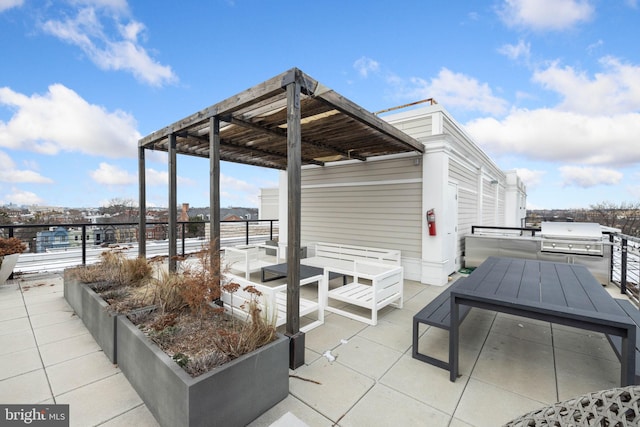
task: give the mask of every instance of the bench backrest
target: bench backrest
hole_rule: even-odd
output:
[[[329,243],[322,243],[320,242],[315,244],[315,256],[328,259],[342,261],[369,261],[373,262],[397,265],[401,265],[401,256],[399,250],[393,250],[367,247]]]

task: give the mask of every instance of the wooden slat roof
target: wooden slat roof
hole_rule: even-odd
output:
[[[301,86],[301,100],[302,165],[314,164],[321,165],[328,161],[351,159],[365,160],[369,157],[407,152],[423,152],[423,145],[391,125],[303,73],[299,69],[293,68],[258,85],[178,121],[139,140],[139,146],[151,150],[168,151],[169,135],[176,134],[176,153],[209,158],[209,146],[210,118],[216,116],[220,118],[220,160],[285,170],[287,166],[287,103],[286,86],[297,79]]]

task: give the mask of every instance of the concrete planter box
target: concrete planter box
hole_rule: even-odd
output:
[[[84,323],[112,362],[116,363],[157,420],[163,426],[244,426],[265,412],[287,396],[289,391],[289,339],[280,335],[277,340],[205,374],[192,378],[123,315],[110,313],[107,304],[86,284],[79,282],[65,271],[64,280],[64,297]]]
[[[118,316],[117,321],[117,359],[120,368],[160,424],[164,426],[244,426],[261,415],[287,396],[289,391],[288,365],[289,353],[289,340],[282,335],[275,341],[196,378],[192,378],[124,316]]]
[[[83,322],[110,361],[115,364],[117,363],[116,342],[116,318],[122,315],[109,311],[109,305],[94,291],[86,284],[80,282],[72,277],[65,270],[64,281],[64,294],[65,298]]]
[[[10,276],[18,260],[20,254],[16,253],[16,254],[5,255],[1,257],[0,276],[0,285],[3,285]]]

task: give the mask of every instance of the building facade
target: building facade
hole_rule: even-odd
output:
[[[464,130],[441,105],[437,104],[382,117],[387,121],[425,145],[425,152],[421,155],[413,153],[372,158],[365,161],[351,160],[329,163],[324,166],[305,166],[302,171],[302,212],[301,237],[303,246],[322,241],[401,250],[405,278],[435,285],[446,285],[449,276],[463,266],[464,236],[471,232],[472,225],[501,226],[523,226],[526,215],[526,188],[514,171],[504,172],[478,147]],[[286,245],[287,219],[286,173],[281,173],[279,196],[280,243]]]

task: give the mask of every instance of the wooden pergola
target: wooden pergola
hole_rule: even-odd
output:
[[[145,221],[146,203],[145,150],[167,151],[169,158],[169,269],[175,272],[177,249],[177,154],[210,158],[210,233],[213,253],[220,253],[220,160],[286,170],[288,183],[287,248],[287,316],[286,333],[291,339],[290,366],[295,369],[304,362],[304,334],[299,331],[299,308],[301,204],[301,166],[306,165],[323,165],[327,162],[349,159],[364,161],[371,157],[409,152],[424,152],[423,145],[383,120],[321,84],[298,69],[293,68],[262,83],[152,133],[139,141],[139,195],[140,209],[139,232],[140,239],[139,256],[146,256]]]

